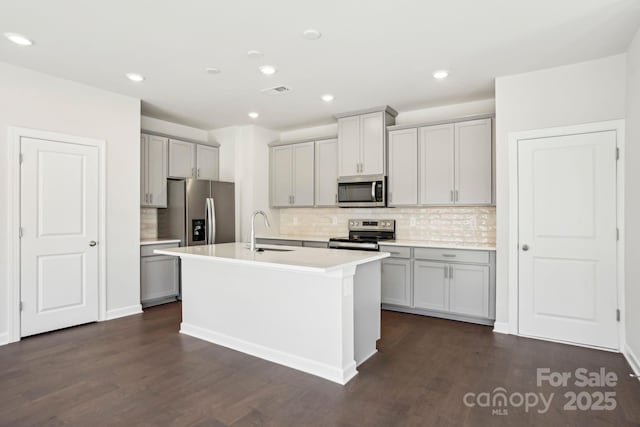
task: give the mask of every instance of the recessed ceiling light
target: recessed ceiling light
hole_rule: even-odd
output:
[[[320,39],[322,35],[321,32],[316,29],[311,28],[307,29],[303,32],[303,37],[307,39],[308,40],[315,40]]]
[[[263,55],[262,52],[261,52],[257,50],[250,50],[247,52],[247,56],[252,59],[257,59],[262,58]]]
[[[448,71],[444,70],[438,70],[433,73],[433,77],[440,80],[445,78],[449,75]]]
[[[275,74],[277,70],[276,70],[275,66],[269,65],[264,65],[259,67],[260,72],[265,75],[271,75]]]
[[[252,119],[257,119],[259,116],[260,115],[256,112],[252,112],[248,113],[248,116]]]
[[[139,74],[135,73],[127,73],[126,76],[128,79],[134,82],[141,82],[145,80],[145,77]]]
[[[5,37],[12,42],[19,45],[24,46],[28,46],[33,45],[33,41],[22,35],[15,33],[4,33]]]
[[[215,67],[209,67],[205,68],[205,71],[210,74],[218,74],[222,71],[219,68]]]
[[[325,102],[330,102],[334,100],[334,96],[331,94],[325,94],[321,96],[321,99]]]

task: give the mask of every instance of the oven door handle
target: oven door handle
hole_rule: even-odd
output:
[[[372,201],[375,202],[376,200],[376,196],[375,191],[377,183],[377,181],[373,181],[371,187],[371,193]]]
[[[356,249],[361,249],[378,250],[379,248],[377,243],[351,243],[341,242],[329,241],[329,248]]]

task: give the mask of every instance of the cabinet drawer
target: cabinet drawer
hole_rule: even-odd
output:
[[[411,258],[411,247],[390,246],[384,245],[379,245],[380,252],[389,252],[393,258]]]
[[[154,250],[159,249],[178,248],[180,244],[176,243],[167,243],[165,244],[160,244],[142,245],[140,248],[140,253],[142,257],[149,256],[156,256],[159,254],[154,254]]]
[[[472,263],[489,264],[489,253],[486,251],[464,250],[450,250],[439,248],[414,248],[414,254],[416,259],[425,259],[442,261],[463,262]]]
[[[303,241],[302,244],[303,247],[320,248],[328,248],[328,244],[327,242],[307,241]]]
[[[294,246],[299,247],[303,246],[303,242],[298,240],[273,239],[267,238],[257,238],[256,241],[257,244],[272,245]]]

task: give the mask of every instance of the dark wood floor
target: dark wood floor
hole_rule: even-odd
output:
[[[261,425],[286,426],[345,426],[564,425],[640,425],[640,382],[628,376],[630,369],[623,357],[618,354],[495,334],[488,327],[383,311],[383,330],[378,353],[359,368],[360,373],[344,387],[303,373],[186,336],[179,335],[180,307],[178,303],[147,309],[144,314],[102,323],[87,325],[33,337],[0,348],[0,426],[238,426]],[[555,393],[550,410],[545,414],[508,406],[508,415],[492,415],[491,408],[464,406],[463,397],[466,393],[492,392],[496,387],[504,387],[508,393]],[[595,372],[602,366],[618,375],[618,384],[615,388],[592,389],[536,387],[536,371],[538,367],[559,371],[574,371],[581,366]],[[566,390],[615,391],[617,406],[614,411],[563,411]]]

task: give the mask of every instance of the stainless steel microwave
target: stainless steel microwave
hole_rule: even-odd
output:
[[[381,175],[369,175],[367,176],[347,177],[338,179],[338,207],[386,207],[386,177]]]

